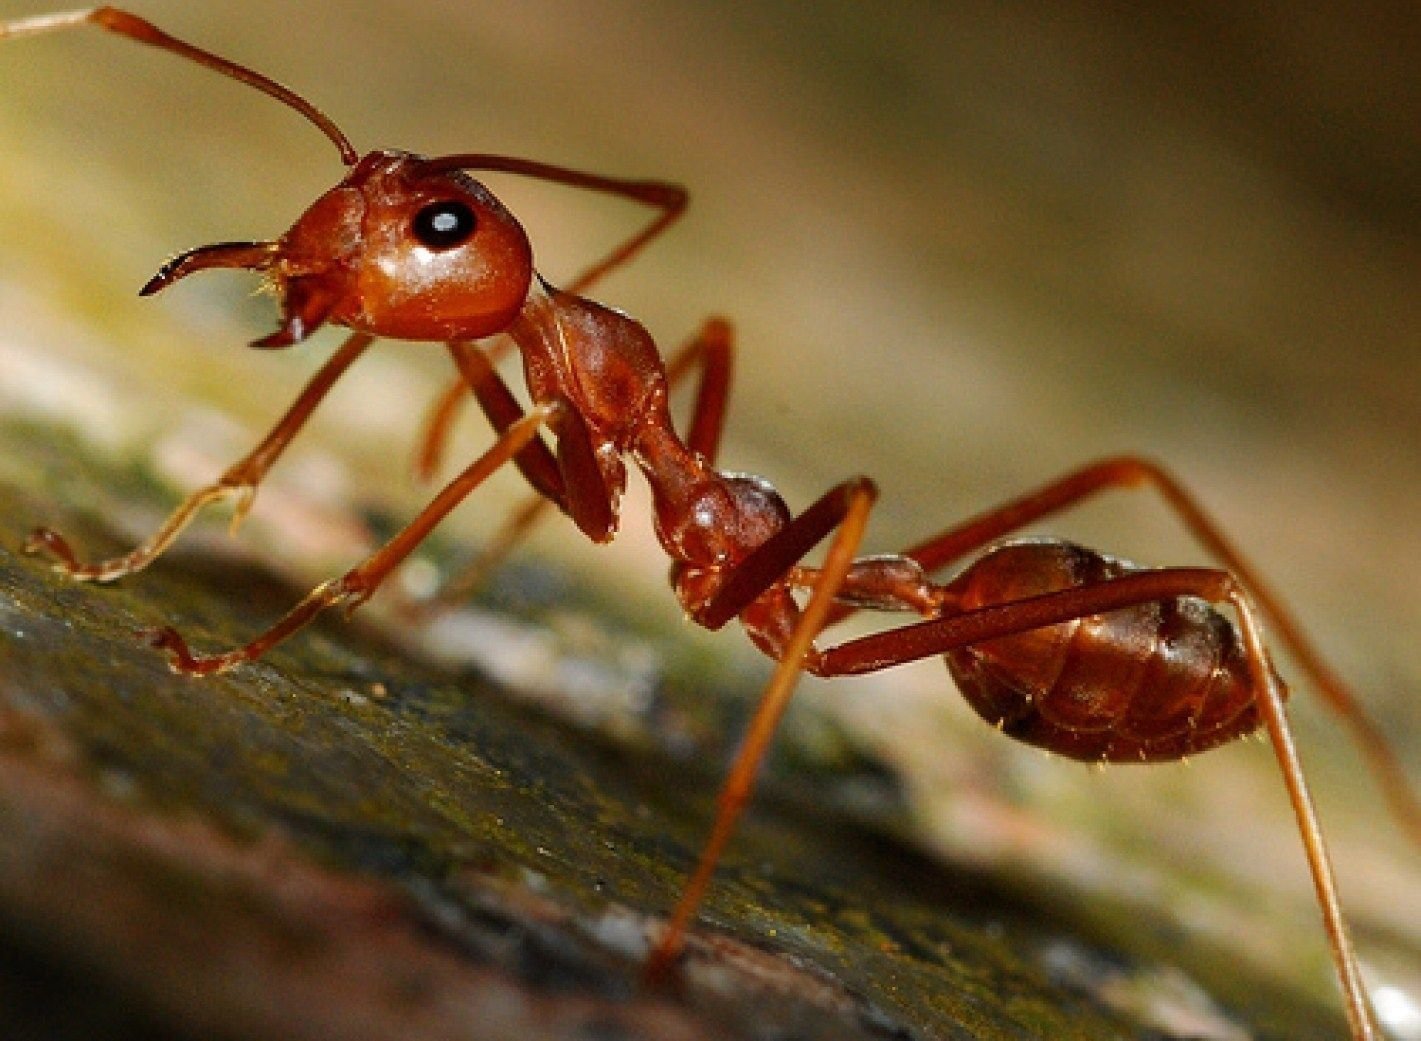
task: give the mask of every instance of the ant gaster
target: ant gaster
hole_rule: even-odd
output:
[[[642,325],[579,294],[609,270],[625,262],[680,215],[687,197],[676,185],[604,177],[522,159],[472,153],[433,158],[384,149],[359,156],[333,121],[294,92],[243,66],[180,41],[122,9],[102,7],[0,23],[0,39],[89,24],[177,54],[247,84],[300,112],[335,144],[349,172],[275,241],[224,243],[195,248],[166,263],[141,292],[151,294],[198,270],[237,267],[262,272],[281,299],[281,325],[254,346],[287,348],[329,323],[352,331],[265,439],[214,483],[190,495],[153,537],[126,556],[86,565],[53,530],[38,529],[27,548],[45,550],[74,578],[107,581],[139,570],[165,549],[202,507],[227,498],[243,517],[260,481],[334,383],[377,337],[445,343],[458,372],[426,435],[422,470],[434,467],[458,401],[471,392],[499,434],[495,444],[443,488],[403,531],[346,575],[323,584],[247,646],[214,655],[196,655],[172,628],[147,634],[181,672],[205,675],[251,661],[331,607],[362,604],[455,505],[507,462],[594,542],[612,538],[629,460],[651,487],[656,534],[672,562],[671,584],[688,617],[713,630],[736,618],[756,645],[777,663],[720,795],[713,831],[647,965],[650,978],[670,973],[801,671],[823,676],[858,674],[941,655],[973,709],[1005,734],[1071,758],[1097,762],[1153,762],[1193,755],[1263,728],[1271,740],[1298,821],[1355,1040],[1380,1036],[1338,903],[1335,881],[1284,712],[1285,689],[1264,650],[1263,618],[1351,728],[1409,832],[1421,839],[1421,812],[1383,740],[1283,607],[1184,487],[1154,463],[1128,456],[1092,464],[894,555],[855,556],[877,491],[867,477],[844,481],[796,516],[764,479],[715,469],[730,378],[732,339],[728,324],[714,319],[667,365]],[[620,196],[655,208],[655,219],[563,290],[539,277],[521,224],[470,172],[504,172]],[[1153,487],[1222,566],[1147,570],[1059,540],[998,541],[1014,531],[1108,488]],[[861,610],[915,614],[920,620],[822,649],[815,642],[825,627]],[[699,372],[692,420],[684,437],[674,428],[668,406],[670,384]],[[508,341],[520,351],[531,405],[525,410],[492,365]],[[527,530],[538,510],[529,507],[504,532],[503,547]],[[978,557],[945,584],[929,576],[976,553]],[[830,543],[820,566],[800,562],[826,538]],[[1210,605],[1231,608],[1236,625]]]

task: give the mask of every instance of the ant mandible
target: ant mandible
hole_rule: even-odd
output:
[[[358,607],[458,503],[507,462],[594,542],[614,535],[629,459],[651,487],[656,535],[671,560],[671,585],[688,617],[712,630],[736,618],[754,643],[777,663],[721,791],[713,829],[645,969],[651,979],[670,972],[801,672],[851,676],[941,655],[971,707],[1005,734],[1065,756],[1091,762],[1157,762],[1193,755],[1264,728],[1271,741],[1299,825],[1354,1040],[1380,1037],[1340,908],[1332,870],[1285,714],[1286,690],[1264,650],[1263,617],[1350,728],[1409,833],[1421,842],[1421,810],[1380,734],[1282,605],[1186,489],[1156,464],[1131,456],[1097,462],[894,555],[856,556],[877,491],[867,477],[842,482],[797,516],[761,478],[716,470],[733,350],[729,325],[713,319],[667,364],[642,325],[579,294],[608,271],[626,262],[681,215],[688,197],[676,185],[605,177],[519,158],[467,153],[431,158],[391,149],[358,154],[332,120],[296,93],[250,69],[185,43],[124,10],[102,7],[0,23],[0,40],[89,24],[170,52],[243,82],[299,112],[336,145],[347,174],[275,241],[221,243],[194,248],[168,261],[140,291],[148,296],[199,270],[236,267],[261,272],[281,299],[281,323],[257,348],[288,348],[328,322],[352,331],[264,440],[212,484],[187,497],[152,537],[126,556],[83,564],[58,532],[39,528],[26,546],[53,554],[58,569],[78,579],[108,581],[141,569],[162,552],[205,505],[231,498],[239,521],[250,508],[257,486],[339,377],[377,337],[445,343],[459,374],[426,432],[421,470],[433,468],[459,400],[471,392],[498,433],[496,443],[445,486],[405,529],[348,573],[320,585],[268,630],[235,651],[200,656],[170,627],[146,634],[181,673],[210,674],[253,660],[331,607]],[[470,171],[503,172],[619,196],[654,208],[655,218],[563,290],[538,276],[522,226]],[[1110,488],[1153,487],[1222,567],[1143,568],[1058,540],[999,541],[1022,527]],[[915,613],[918,620],[822,649],[815,641],[826,627],[862,610]],[[521,406],[492,364],[509,342],[520,352],[532,407]],[[667,407],[670,386],[694,372],[698,383],[688,432],[678,434]],[[510,545],[537,517],[533,507],[520,512],[497,544]],[[977,554],[945,584],[928,576]],[[819,567],[800,562],[826,538],[830,543]],[[1212,606],[1230,607],[1237,626]]]

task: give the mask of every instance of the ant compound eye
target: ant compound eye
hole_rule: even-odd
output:
[[[434,250],[446,250],[461,245],[473,235],[477,222],[474,212],[467,204],[457,200],[447,200],[431,203],[420,209],[413,219],[412,230],[417,240],[423,245]]]

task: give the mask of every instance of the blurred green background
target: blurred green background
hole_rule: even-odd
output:
[[[1421,86],[1421,32],[1413,4],[1109,3],[770,2],[274,3],[147,1],[135,7],[170,31],[285,81],[328,111],[361,148],[497,152],[689,185],[694,203],[683,224],[595,295],[642,318],[668,348],[714,312],[734,318],[742,343],[724,463],[768,475],[799,507],[836,479],[864,471],[883,486],[871,548],[890,550],[1094,457],[1130,449],[1162,458],[1195,488],[1297,611],[1421,774]],[[150,452],[174,481],[205,481],[252,442],[326,350],[261,355],[240,345],[272,328],[273,308],[242,275],[206,275],[145,303],[132,295],[170,252],[207,241],[273,237],[341,173],[333,149],[289,112],[218,77],[91,30],[0,46],[0,405],[50,415],[119,452]],[[936,664],[851,686],[812,687],[809,698],[862,728],[864,743],[908,775],[930,843],[973,857],[1028,854],[1084,886],[1099,867],[1151,847],[1280,893],[1301,935],[1314,935],[1306,878],[1269,754],[1257,745],[1213,753],[1191,768],[1093,773],[1005,747],[958,706]],[[447,367],[438,349],[391,344],[354,371],[257,510],[283,493],[336,505],[268,529],[271,551],[319,576],[354,553],[323,521],[351,500],[411,511],[421,495],[407,476],[416,422]],[[1304,691],[1297,717],[1341,864],[1346,903],[1366,932],[1421,934],[1417,868],[1349,751]],[[529,226],[544,273],[565,279],[643,216],[633,208],[574,192],[491,180]],[[1199,553],[1149,498],[1114,495],[1053,525],[1051,530],[1149,564],[1197,562]],[[675,616],[660,556],[635,496],[617,545],[591,550],[554,524],[536,548],[591,580],[646,589],[649,611]],[[1002,784],[1035,814],[1024,821],[998,811]],[[487,531],[496,492],[458,522]],[[1389,964],[1390,978],[1421,988],[1420,968]],[[43,9],[6,1],[0,18]],[[485,437],[470,421],[464,451]]]

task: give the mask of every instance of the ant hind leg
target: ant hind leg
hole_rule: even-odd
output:
[[[1405,771],[1378,726],[1369,719],[1352,689],[1328,664],[1284,602],[1226,536],[1221,525],[1205,510],[1199,499],[1165,468],[1146,458],[1128,455],[1096,461],[950,528],[907,550],[904,555],[918,562],[928,573],[937,571],[979,549],[1030,524],[1063,511],[1107,490],[1152,487],[1194,538],[1247,590],[1281,643],[1312,682],[1328,706],[1342,718],[1384,794],[1391,811],[1411,840],[1421,847],[1421,802],[1413,791]],[[830,625],[854,613],[852,606],[839,606],[831,613]]]

